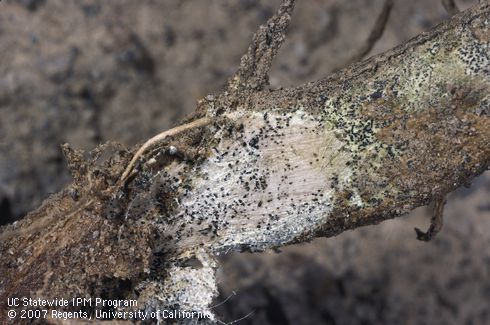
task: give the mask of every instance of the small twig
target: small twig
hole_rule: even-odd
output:
[[[135,154],[122,174],[119,181],[120,185],[124,185],[125,180],[126,181],[135,165],[138,159],[150,148],[162,141],[168,137],[176,135],[190,129],[197,128],[210,124],[212,120],[210,118],[204,117],[183,125],[181,125],[166,131],[158,134],[146,141]]]
[[[460,11],[456,4],[454,0],[441,0],[442,4],[449,15],[452,16],[456,14]]]
[[[383,34],[384,31],[393,6],[393,0],[385,0],[383,7],[370,34],[366,40],[363,46],[361,46],[353,56],[348,59],[344,66],[357,62],[370,52],[376,43]]]
[[[268,84],[268,73],[273,61],[279,49],[286,39],[286,32],[290,24],[292,11],[293,12],[295,0],[283,0],[283,1],[276,14],[272,17],[263,25],[259,29],[254,35],[246,54],[241,59],[241,63],[238,70],[228,83],[228,90],[232,92],[238,92],[248,90],[258,91]]]
[[[443,223],[443,214],[444,206],[446,202],[446,196],[442,196],[434,200],[433,215],[431,219],[431,223],[429,228],[426,233],[422,231],[418,228],[414,228],[417,235],[417,239],[423,241],[429,241],[442,229]]]

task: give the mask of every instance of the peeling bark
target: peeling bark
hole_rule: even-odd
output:
[[[261,90],[267,73],[249,77],[246,66],[239,73],[238,92],[232,91],[203,99],[191,121],[206,117],[211,123],[166,137],[142,155],[122,188],[118,181],[132,157],[131,152],[112,144],[94,150],[88,157],[66,146],[64,151],[75,182],[65,190],[46,200],[44,204],[21,221],[2,228],[0,234],[0,302],[5,305],[7,297],[56,297],[103,296],[138,300],[140,307],[147,310],[172,306],[185,310],[212,312],[209,306],[216,292],[214,256],[234,250],[260,251],[309,240],[318,236],[334,236],[346,230],[400,216],[452,191],[488,169],[490,158],[490,5],[482,4],[463,13],[395,49],[346,68],[322,80],[291,89]],[[286,1],[281,10],[289,16],[292,3]],[[5,320],[5,306],[1,304],[0,317]],[[283,35],[286,30],[282,27],[275,31]]]

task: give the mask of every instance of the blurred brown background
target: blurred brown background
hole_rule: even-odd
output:
[[[38,206],[47,195],[59,191],[70,179],[58,144],[68,142],[75,148],[90,149],[104,141],[117,141],[131,146],[172,125],[193,110],[197,99],[218,91],[238,65],[241,54],[246,50],[252,34],[278,7],[279,0],[139,0],[2,0],[0,8],[0,224],[11,222]],[[422,207],[409,216],[347,233],[340,236],[284,249],[281,254],[233,254],[223,257],[224,264],[220,271],[220,296],[216,304],[233,295],[215,310],[227,322],[255,312],[239,324],[490,324],[490,177],[488,172],[474,181],[471,189],[460,189],[449,197],[443,231],[433,242],[422,243],[415,240],[414,225],[423,228],[428,225],[428,210]],[[288,38],[271,72],[271,87],[296,85],[323,77],[349,57],[367,36],[383,4],[383,0],[299,0]],[[438,0],[395,0],[395,6],[384,34],[371,54],[391,48],[426,30],[448,17]],[[463,9],[475,4],[476,0],[459,1],[458,5]]]

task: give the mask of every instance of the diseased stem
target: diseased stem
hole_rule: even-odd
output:
[[[414,229],[416,233],[417,239],[423,241],[428,241],[432,240],[437,233],[442,229],[443,224],[443,220],[444,206],[446,202],[446,196],[436,197],[433,202],[434,204],[429,229],[425,232],[424,232],[418,228]],[[442,4],[450,16],[456,15],[459,11],[456,4],[455,4],[454,0],[442,0]]]
[[[7,297],[39,296],[45,298],[104,296],[138,299],[138,307],[150,310],[172,306],[211,313],[210,305],[217,292],[214,269],[218,266],[214,256],[229,251],[260,251],[310,240],[315,237],[337,235],[347,230],[400,216],[438,199],[434,222],[441,216],[444,196],[488,169],[490,162],[490,122],[488,110],[490,83],[487,57],[489,43],[490,5],[480,5],[458,15],[395,49],[348,67],[324,79],[290,89],[251,91],[265,82],[264,70],[282,42],[278,40],[272,48],[266,48],[267,60],[262,61],[260,76],[249,74],[258,62],[245,62],[243,75],[251,84],[231,83],[241,89],[230,95],[227,90],[211,103],[202,103],[199,113],[203,117],[155,136],[142,145],[126,166],[121,159],[110,159],[102,165],[92,166],[74,158],[70,163],[76,181],[17,223],[0,229],[0,319],[4,320]],[[114,184],[125,184],[139,160],[153,146],[176,134],[175,144],[197,155],[182,160],[168,154],[156,168],[144,166],[134,175],[132,186],[118,188],[118,195],[100,195]],[[278,37],[284,33],[292,2],[284,1],[281,21]],[[213,127],[198,136],[192,130],[212,123]],[[433,222],[432,233],[438,230],[440,224]],[[80,194],[73,199],[72,190]]]

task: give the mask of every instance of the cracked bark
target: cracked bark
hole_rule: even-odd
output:
[[[0,308],[0,318],[4,319],[6,297],[106,297],[138,300],[140,308],[147,310],[169,307],[213,313],[209,306],[216,292],[214,256],[234,250],[260,251],[309,240],[318,236],[334,236],[344,231],[399,216],[445,195],[488,169],[490,158],[490,53],[490,5],[482,4],[462,13],[391,51],[347,67],[324,79],[291,89],[265,90],[268,68],[283,41],[294,1],[284,1],[277,15],[258,31],[239,70],[223,93],[200,100],[196,114],[186,122],[204,118],[211,119],[209,124],[166,137],[141,155],[122,187],[118,181],[137,149],[129,150],[114,144],[101,145],[88,155],[64,146],[64,152],[74,179],[73,184],[45,201],[41,207],[17,223],[3,227],[0,233]]]

